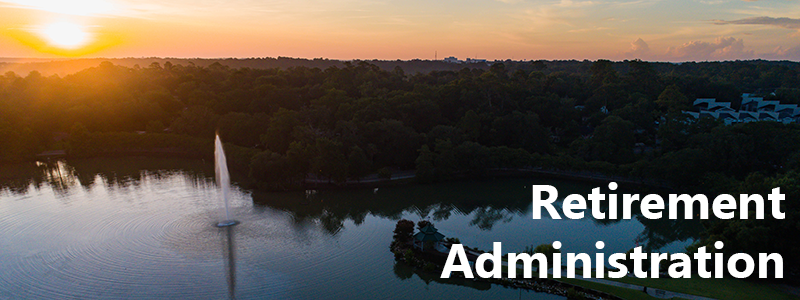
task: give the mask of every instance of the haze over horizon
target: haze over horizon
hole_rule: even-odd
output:
[[[376,1],[350,0],[337,2],[320,0],[278,1],[235,0],[224,3],[206,0],[195,1],[179,0],[166,3],[149,0],[81,0],[68,2],[52,0],[0,0],[0,57],[49,58],[142,57],[206,58],[291,57],[305,58],[406,60],[442,58],[446,57],[519,60],[602,59],[620,60],[637,58],[652,61],[690,61],[756,59],[800,60],[800,18],[800,1],[760,0],[693,0],[673,1],[659,0],[581,1],[483,0],[466,3],[447,1],[428,3],[420,1]]]

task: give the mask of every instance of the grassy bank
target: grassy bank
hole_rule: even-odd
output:
[[[650,296],[641,291],[619,287],[607,285],[599,283],[586,281],[578,279],[561,278],[555,280],[578,286],[604,292],[610,294],[620,297],[624,299],[633,300],[649,300],[660,299],[655,297]],[[682,299],[680,298],[671,298],[674,299]]]
[[[605,276],[604,280],[612,281],[673,292],[719,299],[732,299],[751,300],[768,299],[787,300],[800,298],[782,291],[767,283],[731,278],[700,278],[696,276],[692,278],[646,278],[626,277],[614,279]],[[575,285],[608,293],[626,299],[658,299],[638,290],[614,286],[580,279],[560,278],[556,279],[550,274],[548,278]],[[518,268],[517,276],[522,276],[523,268]],[[576,274],[583,274],[582,268],[576,268]],[[531,274],[538,279],[538,269]],[[507,275],[505,267],[502,274]],[[503,257],[503,261],[507,261],[507,257]],[[592,274],[596,274],[593,269]]]
[[[618,279],[608,279],[614,281],[650,287],[677,292],[720,299],[740,299],[747,300],[751,299],[755,300],[760,299],[799,299],[799,297],[787,294],[772,287],[769,284],[731,278],[723,278],[719,279],[711,278],[697,278],[699,277],[677,279],[673,278],[660,278],[656,279],[648,278],[623,277]]]

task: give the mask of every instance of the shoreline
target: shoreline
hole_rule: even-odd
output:
[[[536,292],[566,297],[575,296],[584,297],[581,299],[600,299],[625,300],[622,297],[606,292],[589,288],[550,278],[499,278],[483,278],[479,276],[472,278],[467,278],[458,273],[454,273],[448,278],[442,278],[437,275],[434,276],[442,280],[450,280],[455,279],[476,282],[481,282],[509,287],[524,289]],[[395,255],[395,263],[403,263],[408,265],[418,271],[432,273],[443,268],[443,262],[447,255],[436,250],[418,250],[412,245],[409,249],[407,243],[404,248],[398,244],[394,244],[390,249]],[[467,256],[472,263],[477,257],[472,251]],[[413,251],[413,255],[403,254],[409,251]],[[465,246],[466,249],[476,250]],[[429,267],[432,264],[436,266],[433,268]],[[477,253],[484,253],[482,250]]]
[[[432,184],[444,182],[478,179],[513,178],[548,178],[572,180],[584,182],[599,183],[616,182],[621,185],[649,188],[661,191],[667,191],[675,189],[669,182],[662,180],[612,175],[591,171],[581,171],[554,169],[547,169],[538,167],[530,168],[503,168],[489,169],[484,176],[456,176],[450,179],[433,182]],[[377,173],[370,174],[359,180],[350,179],[341,183],[330,182],[329,180],[315,178],[311,173],[297,188],[291,188],[283,191],[299,191],[311,189],[321,190],[366,189],[419,183],[416,180],[415,170],[398,170],[389,178],[379,178]],[[141,149],[116,149],[89,156],[78,156],[66,154],[63,150],[51,150],[36,154],[35,158],[27,161],[34,161],[57,159],[88,159],[108,157],[115,157],[138,156],[195,159],[201,160],[214,158],[202,154],[189,152],[176,147],[163,147],[165,148]],[[253,188],[258,190],[258,182],[252,181]],[[236,172],[244,172],[238,164]]]
[[[422,184],[432,184],[455,181],[456,182],[468,180],[479,179],[514,178],[546,178],[561,179],[604,184],[613,181],[621,185],[642,187],[665,191],[674,189],[671,185],[665,181],[609,175],[596,172],[584,171],[571,171],[554,169],[532,168],[528,168],[508,169],[505,168],[501,169],[492,169],[488,170],[487,175],[482,177],[468,176],[461,176],[446,180],[439,181],[431,183],[419,183]],[[333,183],[326,180],[314,179],[306,179],[303,186],[307,189],[336,190],[339,189],[365,189],[418,183],[412,169],[398,172],[402,174],[397,176],[393,174],[391,179],[363,179],[359,181],[353,180],[349,180],[343,183]],[[367,177],[377,177],[376,174],[372,174]]]

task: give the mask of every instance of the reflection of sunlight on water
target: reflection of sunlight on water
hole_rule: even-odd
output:
[[[199,295],[203,298],[216,299],[233,296],[236,269],[232,234],[226,252],[215,246],[223,235],[213,224],[219,203],[212,179],[189,175],[183,172],[133,171],[122,174],[110,172],[93,174],[85,177],[102,184],[91,184],[80,189],[81,180],[73,167],[63,162],[35,164],[45,185],[37,186],[29,180],[28,193],[19,195],[0,193],[0,267],[0,298],[10,295],[19,298],[180,298],[187,295]],[[253,203],[248,194],[235,189],[231,205],[247,212]],[[213,265],[226,266],[228,276],[223,276]],[[263,294],[270,295],[283,290],[278,288]],[[271,285],[251,285],[256,289]]]
[[[54,189],[59,192],[66,193],[69,189],[78,184],[74,169],[66,164],[66,162],[60,160],[53,163],[46,163],[37,162],[37,166],[43,167],[43,177],[45,181],[49,182]]]

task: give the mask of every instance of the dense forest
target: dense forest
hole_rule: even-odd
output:
[[[756,93],[786,103],[800,103],[800,64],[789,62],[747,61],[669,64],[635,61],[601,61],[497,62],[490,64],[449,65],[444,69],[419,62],[415,73],[399,65],[392,68],[363,61],[333,63],[323,68],[303,65],[269,68],[232,67],[218,61],[205,66],[168,62],[128,67],[107,62],[63,77],[32,72],[23,76],[10,71],[0,77],[0,162],[29,160],[43,150],[65,149],[71,157],[92,156],[133,150],[208,155],[215,132],[228,144],[233,168],[244,171],[264,189],[288,189],[300,187],[310,175],[339,185],[377,172],[383,174],[398,170],[415,170],[417,180],[423,183],[466,177],[484,177],[496,170],[535,169],[587,171],[666,183],[684,193],[699,191],[710,193],[766,193],[778,185],[787,197],[783,204],[786,220],[737,220],[708,222],[706,236],[696,246],[722,239],[728,252],[781,252],[788,266],[798,267],[800,242],[783,237],[800,235],[800,132],[797,124],[757,122],[728,125],[710,118],[694,119],[681,112],[691,109],[694,98],[716,98],[738,108],[742,93]]]

